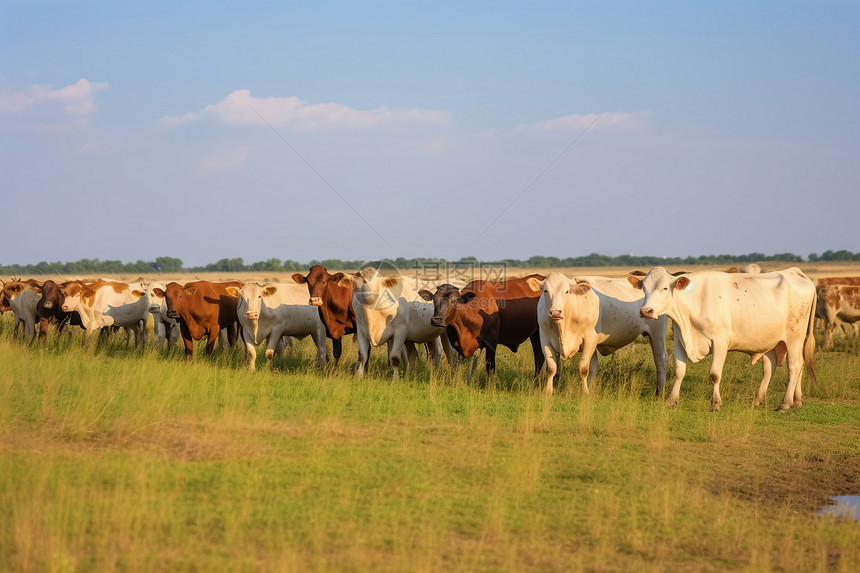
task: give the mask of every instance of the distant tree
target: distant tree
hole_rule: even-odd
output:
[[[157,271],[170,273],[175,272],[181,272],[183,264],[181,260],[177,258],[165,256],[156,257],[154,265]]]

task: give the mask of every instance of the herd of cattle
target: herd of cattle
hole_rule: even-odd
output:
[[[331,339],[335,364],[341,356],[343,336],[354,333],[358,349],[357,377],[365,375],[371,347],[386,345],[394,375],[418,361],[417,344],[424,344],[434,367],[439,368],[443,355],[451,366],[483,349],[488,375],[493,373],[498,345],[515,350],[528,339],[533,348],[535,380],[546,363],[545,392],[551,393],[560,363],[581,352],[579,371],[583,393],[598,372],[598,354],[607,355],[645,334],[649,339],[656,368],[656,392],[662,395],[667,376],[667,346],[668,318],[673,324],[675,381],[668,401],[677,404],[687,363],[712,355],[713,411],[721,406],[719,387],[725,355],[731,350],[750,354],[753,364],[762,360],[763,376],[755,403],[762,403],[775,366],[787,362],[790,377],[780,409],[802,406],[801,380],[804,363],[813,381],[814,324],[817,317],[825,323],[825,347],[831,347],[835,328],[860,320],[860,276],[820,279],[817,286],[798,268],[762,273],[756,268],[669,274],[662,266],[616,279],[593,276],[568,277],[560,273],[493,280],[478,280],[456,285],[397,275],[385,276],[371,267],[356,273],[331,273],[317,264],[306,275],[292,274],[293,282],[271,284],[197,281],[186,283],[79,281],[57,282],[14,279],[3,283],[0,312],[12,311],[26,341],[34,339],[37,325],[42,343],[52,322],[60,333],[69,324],[102,334],[121,327],[135,334],[135,345],[146,345],[149,315],[160,347],[183,338],[186,358],[192,358],[194,342],[206,338],[206,352],[211,354],[221,333],[232,346],[240,336],[246,347],[249,368],[255,368],[257,346],[265,341],[267,360],[283,349],[290,337],[311,337],[316,347],[316,363],[327,362],[326,339]]]

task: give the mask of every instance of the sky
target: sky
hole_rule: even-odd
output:
[[[805,256],[830,250],[860,251],[860,33],[860,3],[852,1],[588,2],[181,2],[0,2],[0,203],[4,215],[0,265],[96,259],[132,262],[170,255],[193,267],[223,259],[362,260],[403,257],[524,259],[534,255],[574,257],[591,253],[678,256],[788,252]]]

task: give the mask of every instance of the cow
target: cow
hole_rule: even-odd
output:
[[[229,345],[234,345],[237,337],[237,312],[238,298],[228,292],[228,287],[242,288],[243,283],[236,281],[214,283],[207,281],[193,281],[183,286],[175,282],[169,283],[164,290],[152,289],[157,295],[165,297],[168,310],[168,317],[178,319],[185,349],[185,356],[188,361],[193,357],[193,342],[207,336],[206,353],[211,356],[221,329],[227,329]]]
[[[542,281],[530,279],[534,287],[542,290],[537,307],[540,338],[547,367],[547,381],[544,392],[552,395],[554,377],[557,371],[557,361],[570,359],[576,352],[582,352],[579,367],[583,394],[588,394],[588,382],[596,377],[598,369],[598,352],[605,356],[629,344],[641,335],[648,335],[657,372],[657,395],[662,394],[666,379],[667,364],[666,337],[668,320],[665,315],[651,322],[640,314],[642,294],[625,279],[611,279],[593,276],[570,279],[561,273],[552,272]]]
[[[238,297],[237,315],[246,347],[249,370],[255,370],[256,354],[256,345],[267,340],[266,358],[271,361],[283,338],[288,336],[300,338],[310,335],[317,349],[316,361],[318,366],[326,364],[326,332],[317,308],[308,304],[307,290],[299,284],[272,284],[246,283],[242,288],[228,287],[227,292]]]
[[[313,265],[306,276],[296,273],[291,276],[295,283],[307,285],[309,296],[308,303],[318,308],[318,312],[326,330],[326,334],[332,341],[332,352],[335,364],[339,362],[342,351],[342,336],[356,332],[355,314],[352,306],[353,290],[353,280],[342,272],[332,274],[324,267],[320,265]]]
[[[673,321],[676,379],[669,401],[677,404],[687,361],[697,362],[706,356],[713,355],[710,376],[713,386],[712,411],[719,411],[722,402],[719,391],[723,365],[728,351],[739,351],[750,355],[753,365],[762,358],[764,374],[754,405],[760,405],[764,400],[774,365],[780,365],[787,355],[789,376],[785,397],[776,410],[802,407],[802,369],[805,362],[811,381],[816,379],[813,362],[815,343],[813,330],[816,302],[815,285],[799,268],[793,267],[780,271],[749,275],[734,275],[711,271],[699,271],[673,278],[663,267],[653,267],[644,278],[628,277],[632,285],[643,290],[644,296],[640,312],[643,317],[653,319],[665,314]]]
[[[147,334],[145,327],[148,315],[149,301],[143,284],[100,280],[94,283],[84,284],[75,281],[64,288],[64,300],[61,306],[62,312],[77,312],[81,320],[81,324],[87,332],[99,331],[103,337],[112,327],[124,327],[133,332],[135,336],[135,345],[145,349]]]
[[[860,285],[860,277],[852,276],[846,277],[824,277],[817,280],[818,299],[821,300],[820,291],[827,287],[838,285]],[[825,329],[825,337],[832,324],[827,320],[826,310],[826,306],[819,303],[816,307],[816,317],[820,322],[819,327]],[[844,331],[847,323],[837,320],[833,327],[837,325],[842,326]],[[830,350],[832,346],[825,344],[825,349]],[[854,323],[854,330],[856,334],[858,324]]]
[[[151,282],[146,285],[146,290],[149,300],[149,311],[153,319],[153,327],[157,342],[158,348],[172,347],[181,336],[179,320],[168,316],[168,311],[165,297],[163,295],[166,285],[161,282]]]
[[[80,316],[77,312],[68,313],[63,311],[62,308],[65,298],[61,285],[52,280],[47,280],[43,283],[42,290],[42,294],[36,308],[36,318],[39,322],[40,326],[39,333],[39,339],[42,344],[46,342],[48,324],[53,323],[57,324],[57,329],[60,333],[68,323],[83,327]]]
[[[31,342],[35,335],[35,327],[38,301],[41,297],[41,289],[28,282],[24,282],[14,279],[3,284],[1,301],[0,305],[11,310],[15,317],[14,333],[18,331],[19,325],[23,326],[24,341]]]
[[[824,349],[829,350],[833,348],[833,338],[835,327],[840,323],[847,323],[856,325],[860,319],[860,285],[832,285],[830,286],[819,286],[817,290],[817,306],[822,309],[826,326],[825,335]]]
[[[455,361],[446,337],[443,345],[444,327],[431,324],[434,313],[433,305],[421,300],[414,288],[414,281],[397,275],[385,277],[369,266],[353,276],[353,307],[356,319],[356,337],[359,354],[356,376],[362,378],[365,372],[371,346],[377,347],[387,342],[389,353],[389,362],[396,378],[401,362],[407,369],[417,362],[417,353],[414,343],[426,343],[435,369],[440,366],[442,354],[446,354],[450,365]]]
[[[418,292],[422,298],[433,303],[434,311],[431,325],[444,328],[453,348],[464,358],[472,357],[478,349],[486,349],[486,360],[485,365],[488,376],[495,372],[497,347],[501,344],[515,352],[525,340],[530,339],[534,353],[535,377],[539,374],[544,362],[537,320],[537,304],[541,292],[529,279],[545,280],[545,276],[534,274],[525,277],[493,281],[485,280],[473,280],[461,289],[449,284],[439,285],[434,293],[424,290]]]

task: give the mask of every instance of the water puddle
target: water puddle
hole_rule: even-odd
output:
[[[823,506],[818,511],[818,516],[831,515],[838,518],[846,518],[860,521],[860,495],[854,495],[850,496],[839,496],[828,498],[836,503]]]

